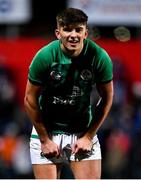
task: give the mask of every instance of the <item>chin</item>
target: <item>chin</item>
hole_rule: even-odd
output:
[[[73,46],[68,46],[68,49],[71,50],[78,50],[79,48],[79,46],[75,46],[77,45]]]

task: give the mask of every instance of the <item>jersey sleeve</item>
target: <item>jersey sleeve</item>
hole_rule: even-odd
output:
[[[47,74],[48,65],[45,54],[44,53],[42,50],[39,50],[33,58],[33,59],[29,67],[29,69],[28,78],[31,83],[35,85],[43,85],[44,82],[46,78]]]
[[[94,79],[96,83],[106,83],[112,80],[113,78],[113,64],[111,59],[107,53],[104,49],[100,49],[101,52],[100,52],[98,57],[97,58],[95,66],[95,75]]]

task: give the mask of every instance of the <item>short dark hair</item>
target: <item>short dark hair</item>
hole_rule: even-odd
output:
[[[61,12],[57,14],[56,19],[58,27],[59,26],[66,26],[70,24],[79,23],[86,24],[87,26],[88,17],[82,10],[74,8],[67,8],[65,9]]]

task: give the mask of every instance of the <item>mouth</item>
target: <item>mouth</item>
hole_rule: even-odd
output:
[[[77,39],[69,39],[68,42],[73,43],[78,43],[80,41]]]
[[[72,46],[76,46],[79,42],[79,40],[68,40],[68,43]]]

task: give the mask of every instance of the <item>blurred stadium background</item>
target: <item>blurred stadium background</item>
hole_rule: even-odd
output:
[[[141,137],[141,53],[141,0],[127,0],[123,1],[119,0],[59,0],[46,1],[32,0],[0,0],[0,179],[25,178],[33,178],[32,167],[31,169],[29,154],[29,148],[28,146],[31,128],[30,122],[26,115],[23,105],[23,100],[29,64],[37,50],[55,38],[54,34],[54,30],[56,26],[55,21],[56,13],[66,7],[77,7],[83,9],[89,16],[89,35],[93,40],[106,49],[112,59],[114,66],[114,81],[115,95],[112,109],[107,119],[101,128],[98,133],[101,143],[102,149],[103,163],[102,178],[105,179],[125,178],[130,179],[141,179],[141,145],[140,141]],[[69,178],[69,171],[63,172],[64,177]],[[92,97],[95,99],[95,93]]]

